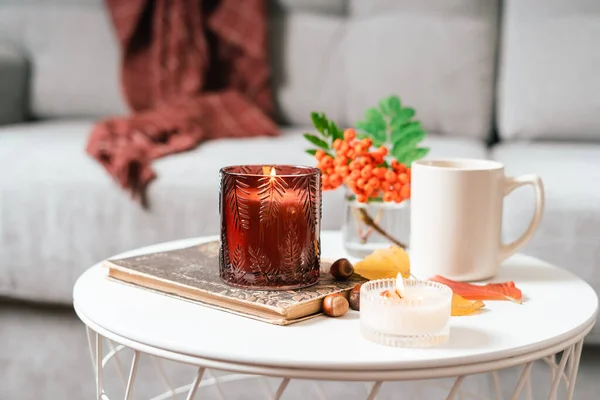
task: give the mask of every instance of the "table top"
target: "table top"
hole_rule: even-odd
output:
[[[451,318],[450,341],[440,347],[421,349],[391,348],[369,342],[360,335],[359,312],[351,311],[339,318],[320,317],[287,326],[277,326],[234,315],[106,279],[107,271],[98,264],[87,270],[77,281],[74,288],[74,304],[77,314],[89,327],[116,341],[139,344],[140,349],[158,349],[169,358],[187,361],[195,359],[210,360],[227,365],[249,365],[270,368],[333,370],[348,373],[360,371],[399,371],[436,367],[453,367],[493,362],[535,353],[567,342],[575,337],[587,334],[595,322],[598,305],[596,293],[588,284],[571,273],[531,257],[516,255],[505,261],[494,281],[514,280],[525,296],[523,305],[507,302],[487,301],[484,311],[476,315]],[[322,232],[322,256],[334,259],[345,256],[339,232]],[[217,237],[207,237],[160,244],[125,253],[119,256],[129,256],[190,246]]]

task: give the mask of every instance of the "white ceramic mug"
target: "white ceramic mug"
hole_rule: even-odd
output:
[[[502,163],[487,160],[465,159],[447,159],[443,160],[420,160],[412,164],[411,201],[411,231],[410,248],[411,272],[422,280],[437,274],[455,280],[466,281],[486,279],[496,275],[500,262],[514,253],[532,237],[540,222],[544,206],[544,192],[541,180],[537,175],[525,175],[517,177],[506,177]],[[509,244],[501,243],[501,229],[504,197],[521,185],[532,185],[535,190],[535,211],[532,221],[522,237]]]

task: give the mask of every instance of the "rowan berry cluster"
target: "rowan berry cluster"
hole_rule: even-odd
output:
[[[319,149],[315,154],[317,161],[317,166],[322,172],[322,190],[333,190],[344,184],[355,194],[358,202],[365,203],[371,198],[379,198],[385,202],[394,202],[399,203],[406,199],[410,198],[410,187],[411,173],[410,169],[394,160],[388,168],[384,161],[389,149],[382,145],[370,152],[373,143],[369,138],[357,139],[355,129],[345,129],[342,139],[336,139],[332,146],[335,151],[335,158]]]

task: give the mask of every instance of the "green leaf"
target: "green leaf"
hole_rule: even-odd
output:
[[[389,111],[389,115],[392,116],[397,115],[400,113],[401,109],[401,102],[399,97],[397,96],[390,96],[387,100],[387,107]]]
[[[383,116],[379,110],[375,108],[369,108],[365,113],[365,117],[366,123],[372,126],[377,130],[385,130],[386,126],[386,122]]]
[[[358,136],[366,137],[371,138],[376,146],[379,146],[385,142],[387,138],[387,135],[385,129],[385,125],[381,128],[374,124],[367,122],[359,121],[356,125],[356,127],[366,133],[366,136],[359,134]]]
[[[426,134],[423,130],[419,131],[410,131],[407,133],[402,133],[394,139],[392,135],[392,142],[394,147],[399,146],[406,147],[414,147],[425,138]]]
[[[403,125],[400,127],[400,131],[404,134],[415,131],[422,131],[423,129],[420,122],[418,121],[414,121]]]
[[[391,133],[390,140],[392,143],[396,143],[402,135],[415,131],[422,131],[421,123],[417,121],[413,121],[415,122],[411,122],[401,125],[395,125],[391,127]]]
[[[328,143],[314,135],[307,133],[306,132],[303,136],[310,142],[320,148],[327,150],[330,148],[328,144]]]
[[[403,108],[391,119],[390,124],[391,125],[393,130],[397,129],[408,122],[415,114],[415,110],[412,108]]]
[[[406,165],[410,167],[411,163],[424,157],[429,153],[430,148],[412,148],[414,149],[409,149],[401,153],[397,154],[393,154],[397,161]]]
[[[404,163],[404,158],[406,153],[410,152],[410,151],[415,148],[410,146],[405,146],[402,142],[399,142],[395,143],[391,150],[391,153],[394,158],[400,163]]]
[[[311,119],[316,129],[322,134],[327,135],[326,131],[328,128],[328,121],[325,114],[324,113],[312,112],[311,115]]]
[[[328,131],[330,136],[334,139],[332,140],[339,139],[343,139],[343,131],[339,129],[335,122],[333,121],[329,121]]]
[[[379,101],[379,108],[382,114],[386,116],[390,116],[390,112],[388,104],[389,100],[389,98],[384,98]]]

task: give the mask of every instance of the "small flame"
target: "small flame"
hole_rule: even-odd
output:
[[[272,167],[271,169],[270,176],[272,177],[276,176],[276,172],[275,167]]]
[[[403,281],[404,281],[402,276],[401,273],[398,273],[396,279],[396,291],[398,295],[402,298],[406,297],[405,296],[405,287]]]

